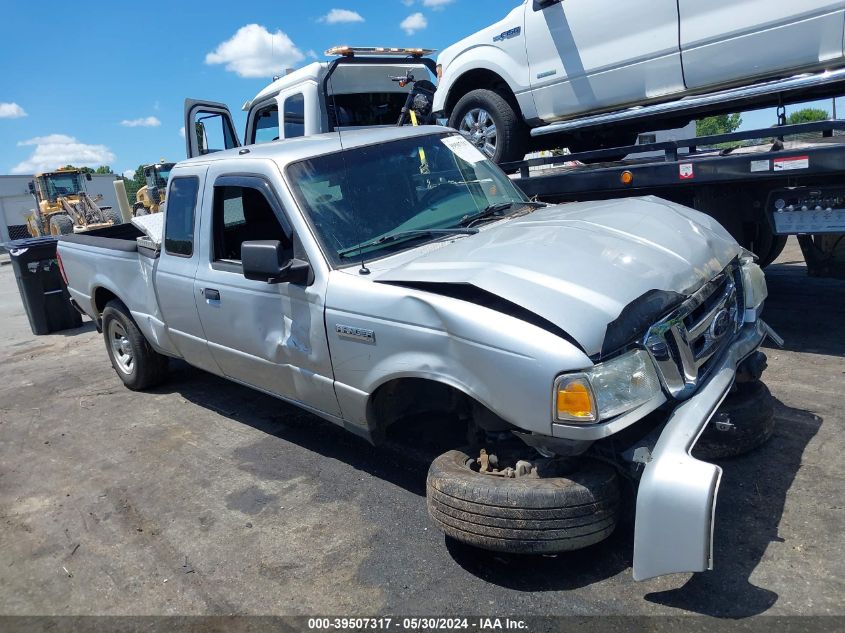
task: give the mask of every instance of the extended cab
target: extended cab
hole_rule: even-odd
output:
[[[772,405],[759,378],[765,363],[758,349],[769,329],[759,316],[767,290],[761,270],[720,225],[698,212],[654,198],[548,206],[528,200],[499,169],[458,133],[443,128],[422,126],[326,134],[205,155],[179,163],[172,169],[165,211],[97,235],[66,236],[57,248],[73,301],[99,325],[115,373],[130,389],[145,389],[165,379],[170,356],[288,401],[376,442],[391,424],[403,424],[409,414],[454,412],[454,425],[469,425],[470,449],[453,446],[431,464],[427,486],[429,514],[449,536],[488,549],[525,552],[557,552],[585,547],[606,538],[617,525],[623,488],[618,475],[638,482],[633,573],[637,579],[709,568],[719,467],[690,455],[695,448],[712,457],[750,450],[770,434]]]

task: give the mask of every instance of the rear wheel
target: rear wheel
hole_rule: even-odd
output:
[[[458,130],[483,153],[495,163],[505,163],[523,159],[527,150],[527,129],[518,111],[501,95],[495,91],[484,89],[477,89],[466,94],[456,103],[449,120],[449,126]]]
[[[49,221],[50,233],[55,236],[73,233],[73,228],[74,226],[73,221],[67,214],[56,214],[51,217]]]
[[[780,255],[783,251],[787,242],[788,236],[786,235],[774,235],[768,251],[765,255],[766,256],[760,255],[760,266],[764,268],[773,263]]]
[[[131,390],[143,390],[161,383],[166,377],[168,361],[167,357],[156,352],[150,345],[138,328],[125,305],[120,301],[112,300],[104,308],[102,318],[102,328],[108,354],[114,369],[125,385]]]
[[[618,521],[620,496],[616,473],[610,466],[591,460],[584,460],[578,471],[564,477],[542,477],[527,475],[510,478],[478,472],[477,461],[462,451],[452,450],[435,459],[430,468],[427,479],[427,502],[429,514],[438,527],[448,536],[456,540],[485,549],[514,553],[555,553],[583,548],[602,541],[612,533]]]

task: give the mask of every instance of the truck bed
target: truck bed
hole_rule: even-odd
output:
[[[141,330],[152,344],[165,353],[173,353],[172,345],[164,333],[164,326],[153,283],[159,253],[158,249],[141,230],[132,224],[128,223],[79,234],[63,236],[59,241],[58,250],[67,279],[71,297],[99,326],[102,310],[109,301],[118,296],[124,302]]]

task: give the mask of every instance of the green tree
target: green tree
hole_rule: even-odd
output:
[[[82,167],[77,167],[73,165],[68,164],[61,169],[72,169],[79,170],[81,173],[86,174],[91,173],[91,174],[95,173],[95,170],[91,168],[86,166]]]
[[[726,134],[736,131],[742,123],[742,116],[738,113],[728,114],[708,117],[696,121],[696,132],[697,136],[706,136]]]
[[[111,168],[110,166],[101,165],[94,170],[94,173],[99,174],[112,174],[114,173]]]
[[[125,187],[130,204],[135,203],[137,191],[142,187],[146,185],[146,182],[144,174],[144,165],[139,165],[131,179],[123,178]]]
[[[816,108],[805,108],[791,113],[787,118],[787,125],[797,124],[828,120],[830,116],[828,112],[822,109]]]

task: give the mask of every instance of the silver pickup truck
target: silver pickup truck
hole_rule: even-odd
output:
[[[758,348],[770,330],[759,317],[767,290],[761,269],[721,226],[706,215],[653,197],[551,206],[528,200],[496,166],[455,131],[434,127],[372,129],[300,138],[210,154],[177,164],[170,175],[166,212],[94,235],[67,236],[59,243],[59,255],[73,301],[98,324],[115,371],[129,389],[145,389],[165,379],[169,356],[289,401],[374,442],[411,412],[454,413],[454,424],[466,425],[469,448],[453,446],[431,464],[426,497],[430,515],[447,536],[488,549],[512,552],[560,552],[593,545],[613,532],[627,499],[636,500],[634,578],[711,568],[714,512],[721,468],[696,457],[718,458],[752,449],[771,434],[772,401],[759,377],[766,363]]]

